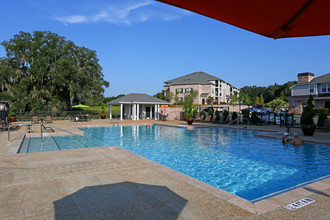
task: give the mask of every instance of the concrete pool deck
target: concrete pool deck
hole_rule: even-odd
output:
[[[19,130],[11,132],[11,141],[7,142],[8,132],[0,133],[0,213],[1,219],[162,219],[330,219],[330,177],[255,203],[251,203],[243,199],[199,181],[118,147],[105,147],[24,154],[15,154],[26,131],[25,125]],[[82,122],[54,121],[53,126],[72,132],[80,132],[74,126],[111,126],[111,120],[95,120],[90,122]],[[270,131],[262,134],[274,138],[281,138],[285,128],[266,126],[250,126],[246,129]],[[120,121],[120,125],[147,124],[157,123],[172,126],[185,125],[182,121],[158,121],[144,120],[134,121]],[[286,210],[283,206],[306,197],[314,199],[314,203],[293,211]],[[329,133],[315,133],[311,139],[319,140],[323,143],[330,140]],[[40,126],[34,125],[32,135],[40,135]],[[194,123],[196,127],[213,126],[214,125]],[[64,131],[55,129],[55,134],[59,134]]]

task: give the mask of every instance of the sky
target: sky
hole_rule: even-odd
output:
[[[0,13],[0,42],[10,39],[21,31],[27,32],[40,31],[50,31],[64,37],[79,46],[83,46],[96,51],[105,79],[110,82],[110,87],[106,89],[104,95],[108,97],[131,93],[144,93],[153,95],[161,91],[165,81],[194,72],[202,71],[222,79],[238,88],[245,86],[265,86],[284,83],[297,80],[297,74],[303,72],[313,72],[316,77],[330,72],[330,36],[325,36],[279,39],[274,40],[201,15],[152,0],[0,0],[1,4]],[[0,57],[6,56],[4,48],[0,45]]]

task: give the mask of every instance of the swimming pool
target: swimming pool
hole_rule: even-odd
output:
[[[330,165],[330,149],[328,145],[312,144],[305,144],[299,147],[294,147],[290,144],[282,145],[281,140],[276,140],[254,137],[255,131],[215,128],[204,128],[189,130],[182,128],[155,125],[150,127],[140,126],[97,127],[79,128],[85,132],[85,137],[73,136],[63,136],[45,137],[42,143],[40,138],[25,138],[21,145],[19,153],[94,147],[116,145],[204,182],[254,202],[267,197],[271,194],[299,184],[329,175]]]

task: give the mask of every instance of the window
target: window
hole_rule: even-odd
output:
[[[321,84],[321,93],[330,93],[330,83],[326,84]]]
[[[310,84],[310,93],[314,93],[315,92],[314,88],[314,84]]]
[[[183,88],[178,88],[177,90],[176,88],[176,93],[181,94],[183,93]]]
[[[322,93],[326,93],[327,89],[327,84],[321,84],[321,91]]]
[[[185,93],[190,93],[194,90],[191,88],[186,88],[185,91]]]
[[[183,102],[183,98],[181,97],[179,97],[179,102]]]

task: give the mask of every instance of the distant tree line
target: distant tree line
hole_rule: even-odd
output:
[[[0,57],[0,99],[7,100],[19,111],[56,111],[70,109],[72,105],[80,103],[92,105],[101,102],[103,97],[104,88],[109,87],[109,83],[103,79],[102,69],[100,65],[95,51],[84,47],[77,46],[71,41],[54,33],[46,31],[36,31],[32,33],[21,32],[8,41],[4,41],[0,44],[5,48],[6,57]]]
[[[124,94],[120,94],[117,96],[112,96],[103,98],[103,101],[101,102],[106,103],[112,101],[123,96],[126,96]]]
[[[297,81],[290,81],[282,85],[277,84],[271,85],[267,87],[247,86],[244,86],[244,87],[240,89],[240,93],[243,93],[247,95],[250,99],[253,104],[260,104],[267,103],[273,100],[278,98],[282,100],[286,100],[287,96],[291,96],[291,91],[290,87],[291,87],[296,84],[297,84]],[[263,103],[261,103],[261,98],[263,99]]]

